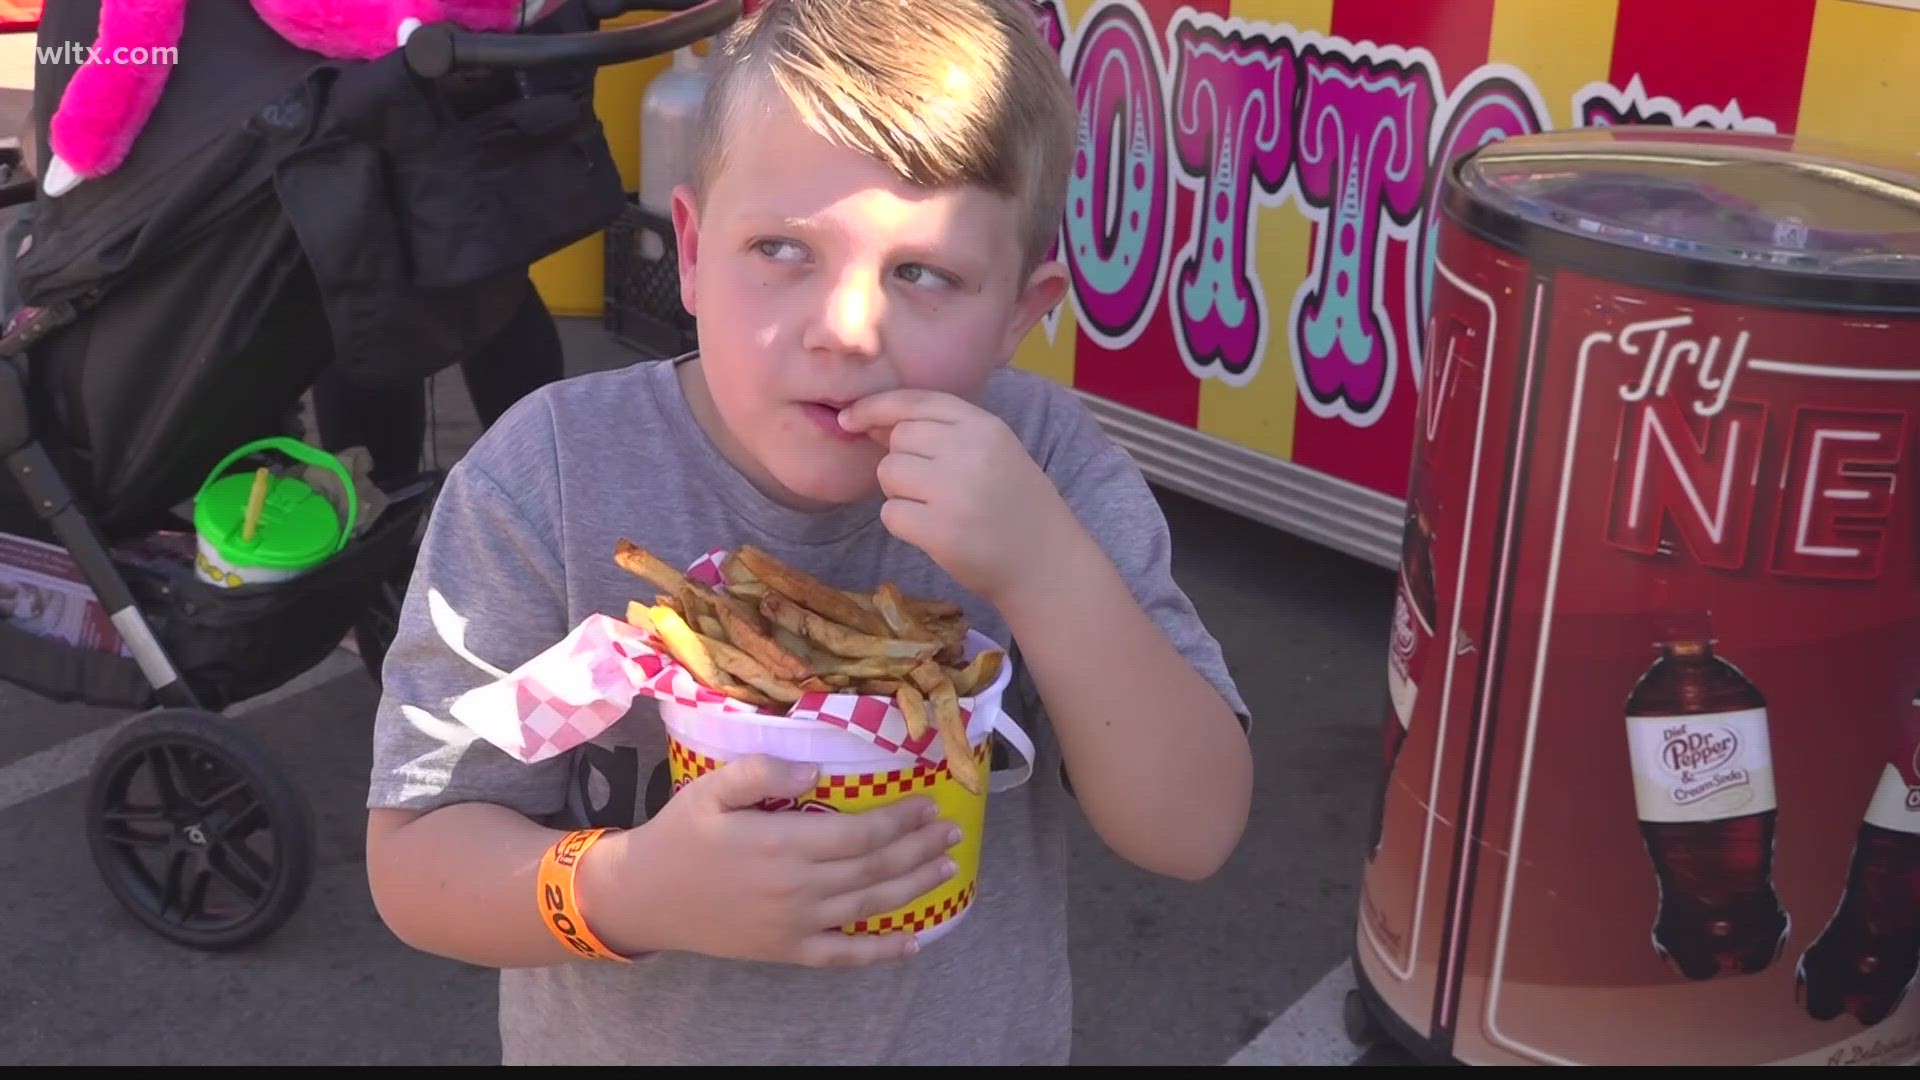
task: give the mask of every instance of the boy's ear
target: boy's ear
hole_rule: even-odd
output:
[[[1068,270],[1061,261],[1049,260],[1041,263],[1031,272],[1016,303],[1015,316],[1009,328],[1009,338],[1004,344],[1003,353],[1009,357],[1014,353],[1039,321],[1065,298],[1069,283]]]
[[[699,225],[699,209],[694,191],[685,184],[676,187],[673,193],[671,214],[677,252],[678,278],[682,303],[689,315],[697,316],[695,278],[698,255]]]

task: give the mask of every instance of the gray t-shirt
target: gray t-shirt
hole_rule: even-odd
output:
[[[667,793],[665,738],[652,700],[645,697],[591,745],[531,766],[513,759],[450,717],[450,700],[495,676],[473,661],[511,672],[595,613],[623,618],[629,599],[652,600],[654,588],[614,563],[616,541],[627,536],[681,569],[712,548],[753,544],[842,588],[872,589],[890,578],[906,593],[961,603],[972,627],[1011,647],[1005,622],[913,547],[890,536],[877,516],[878,500],[809,514],[772,503],[728,464],[694,421],[670,362],[648,362],[552,384],[511,409],[452,469],[426,532],[378,705],[369,806],[423,811],[466,800],[503,804],[555,828],[636,826]],[[629,966],[589,961],[501,972],[500,1026],[505,1064],[1066,1064],[1071,1042],[1066,817],[1078,811],[1061,779],[1059,748],[1028,681],[1015,680],[1004,705],[1039,748],[1032,781],[990,798],[975,907],[953,931],[904,964],[827,970],[727,961],[680,953],[652,954]],[[1143,476],[1070,391],[1041,377],[1011,368],[995,373],[982,402],[1017,433],[1170,639],[1243,717],[1247,716],[1217,646],[1170,575],[1170,533]],[[429,618],[428,593],[439,593],[465,630],[443,634]]]

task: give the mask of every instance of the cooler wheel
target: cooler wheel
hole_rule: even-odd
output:
[[[86,811],[89,848],[110,893],[142,923],[176,944],[209,951],[239,949],[262,939],[284,924],[304,899],[313,869],[313,836],[309,806],[257,743],[214,713],[168,708],[133,722],[110,743],[94,770]]]
[[[1387,1034],[1374,1015],[1362,992],[1358,988],[1347,990],[1343,1006],[1343,1022],[1350,1041],[1363,1048],[1379,1045],[1387,1040]]]

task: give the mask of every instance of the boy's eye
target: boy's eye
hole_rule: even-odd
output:
[[[767,258],[782,262],[797,262],[805,258],[805,251],[800,245],[792,241],[780,239],[763,239],[755,242],[753,246],[758,253]]]
[[[951,275],[923,264],[907,264],[900,267],[896,273],[910,284],[934,287],[957,287],[958,281]]]

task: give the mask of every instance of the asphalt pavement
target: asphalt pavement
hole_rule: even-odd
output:
[[[1402,1064],[1407,1057],[1393,1048],[1366,1053],[1343,1038],[1338,1021],[1375,769],[1392,586],[1388,573],[1177,495],[1162,494],[1175,536],[1176,574],[1218,638],[1255,717],[1256,800],[1244,842],[1222,873],[1198,886],[1156,879],[1108,855],[1080,822],[1073,851],[1075,1064]],[[257,737],[313,805],[318,845],[312,892],[279,934],[240,953],[208,954],[177,947],[141,927],[111,898],[87,852],[84,818],[93,756],[129,714],[58,704],[0,684],[0,918],[15,931],[0,940],[0,1064],[488,1065],[499,1061],[494,973],[407,950],[378,922],[365,885],[362,826],[375,684],[345,650],[272,700],[251,703],[233,722]],[[437,448],[443,465],[465,450],[476,429],[456,370],[436,379]],[[640,361],[585,320],[563,325],[574,372]]]

